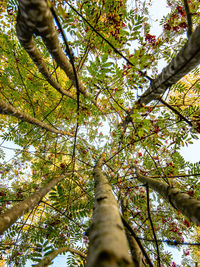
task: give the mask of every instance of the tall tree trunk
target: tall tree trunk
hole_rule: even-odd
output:
[[[74,254],[76,254],[84,258],[86,258],[86,254],[78,250],[72,248],[66,247],[62,247],[54,251],[48,255],[43,258],[38,264],[34,265],[36,267],[44,267],[50,265],[52,260],[58,255],[65,252],[70,252]]]
[[[162,71],[155,80],[152,81],[151,85],[143,94],[140,98],[138,102],[141,104],[147,104],[151,101],[157,99],[170,87],[177,82],[193,69],[200,64],[200,42],[199,44],[200,37],[200,24],[192,34],[187,42],[179,52],[172,60]]]
[[[93,172],[95,187],[95,196],[94,211],[93,215],[92,224],[89,233],[89,247],[87,267],[106,267],[129,266],[134,266],[131,260],[131,258],[128,252],[129,248],[120,214],[116,199],[113,195],[112,189],[107,180],[103,174],[101,169],[102,163],[102,157],[96,165]]]
[[[176,56],[172,60],[163,70],[156,79],[152,81],[151,86],[143,93],[138,102],[141,104],[148,104],[151,100],[158,99],[167,89],[180,80],[184,76],[193,69],[199,65],[200,61],[200,46],[199,42],[200,36],[200,24],[192,34],[187,42]]]
[[[4,234],[2,233],[7,230],[11,225],[17,221],[17,219],[27,212],[35,207],[41,200],[51,189],[53,187],[60,181],[66,177],[66,175],[62,175],[59,177],[54,178],[44,185],[44,187],[39,190],[40,191],[34,193],[26,199],[22,201],[18,204],[14,206],[10,209],[8,209],[5,213],[0,216],[0,234]]]
[[[159,99],[165,92],[170,87],[177,82],[192,70],[200,64],[200,46],[199,42],[200,36],[200,24],[192,34],[187,42],[179,52],[172,60],[162,71],[155,80],[152,80],[150,87],[142,94],[138,101],[135,102],[135,104],[121,124],[126,129],[127,125],[131,120],[131,115],[132,115],[136,105],[142,106],[144,104],[146,105],[153,100]]]
[[[58,130],[47,124],[23,112],[18,110],[8,103],[3,102],[5,101],[0,100],[0,114],[5,114],[13,116],[23,121],[28,122],[32,124],[40,127],[48,131],[50,131],[57,134],[60,133],[62,134],[63,132]]]
[[[63,94],[67,95],[72,98],[74,97],[61,88],[59,84],[51,77],[47,68],[42,58],[33,41],[33,33],[41,36],[48,50],[57,63],[64,71],[75,87],[76,87],[76,78],[71,64],[64,52],[60,44],[55,27],[52,14],[47,2],[48,1],[42,0],[38,1],[30,0],[25,1],[23,0],[19,0],[19,11],[17,19],[16,29],[18,38],[20,42],[32,59],[37,66],[39,70],[48,82],[55,88]],[[78,77],[78,88],[85,97],[89,96],[84,86]],[[92,102],[96,105],[95,101]]]
[[[152,189],[157,192],[170,202],[169,203],[173,205],[175,208],[179,210],[192,221],[199,226],[200,226],[200,201],[194,198],[193,198],[187,194],[182,192],[178,189],[172,187],[165,183],[161,182],[157,180],[143,175],[139,169],[136,165],[132,165],[136,170],[137,179],[141,182],[146,184]]]

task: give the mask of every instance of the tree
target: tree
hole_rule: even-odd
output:
[[[198,139],[200,110],[198,98],[199,90],[199,78],[190,86],[196,97],[189,98],[185,75],[199,76],[198,64],[200,60],[199,43],[200,34],[199,3],[195,1],[168,1],[169,12],[161,21],[163,32],[158,38],[150,32],[149,12],[151,1],[138,1],[134,4],[124,0],[114,1],[60,1],[11,0],[1,3],[1,26],[0,34],[1,64],[0,68],[1,96],[0,104],[1,144],[0,154],[2,159],[0,167],[2,183],[0,190],[0,199],[1,207],[0,224],[2,256],[10,265],[24,266],[28,258],[42,266],[49,264],[58,254],[67,252],[67,265],[72,266],[157,266],[176,266],[171,256],[165,249],[164,243],[181,247],[184,243],[184,237],[197,229],[200,224],[200,213],[199,184],[200,168],[199,163],[193,164],[186,162],[180,154],[181,146],[190,144],[194,139]],[[4,152],[7,148],[16,150],[12,161],[4,161]],[[160,72],[157,65],[161,59],[165,60],[167,66]],[[16,144],[19,148],[6,147],[6,141]],[[165,93],[171,93],[166,101]]]

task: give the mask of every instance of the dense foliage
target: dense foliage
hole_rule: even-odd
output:
[[[183,1],[168,0],[166,4],[166,14],[161,18],[160,25],[150,17],[156,6],[150,1],[101,0],[51,1],[56,13],[66,34],[70,50],[73,55],[75,67],[88,94],[88,98],[80,93],[51,56],[41,38],[35,34],[34,39],[52,76],[66,91],[71,93],[72,98],[62,95],[46,81],[17,38],[15,29],[18,4],[16,0],[0,1],[0,99],[19,110],[59,130],[57,134],[5,114],[0,115],[1,136],[0,151],[1,162],[0,167],[1,180],[0,191],[0,213],[26,198],[54,177],[59,176],[70,170],[71,174],[50,191],[40,203],[11,226],[1,238],[0,244],[2,261],[6,259],[8,266],[24,266],[28,259],[35,263],[39,261],[47,254],[60,247],[72,247],[87,254],[88,242],[87,232],[92,214],[94,193],[93,168],[100,155],[104,153],[104,161],[103,172],[112,186],[116,198],[125,211],[127,219],[138,237],[142,238],[142,242],[155,267],[158,259],[157,254],[159,245],[159,256],[162,266],[177,266],[167,249],[166,240],[184,243],[184,238],[195,231],[194,224],[166,201],[150,189],[150,204],[147,200],[146,186],[138,181],[133,167],[135,163],[147,175],[163,181],[171,186],[177,187],[197,199],[200,194],[200,164],[186,162],[179,152],[181,147],[192,143],[200,131],[200,116],[199,97],[200,89],[199,68],[197,67],[170,88],[162,97],[165,101],[156,100],[147,105],[138,106],[134,103],[149,86],[151,81],[161,72],[161,66],[167,65],[186,42],[189,25]],[[199,1],[188,1],[194,31],[200,21]],[[85,260],[76,254],[67,254],[66,266],[81,266]],[[184,246],[182,266],[191,264],[189,257],[191,246]],[[163,31],[159,36],[150,29],[155,22]],[[58,25],[55,26],[64,50],[66,49]],[[131,109],[130,124],[123,125]],[[153,232],[147,210],[150,205]],[[15,151],[10,159],[8,152]],[[176,249],[182,248],[180,243]]]

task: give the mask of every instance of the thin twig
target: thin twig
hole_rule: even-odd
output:
[[[192,26],[192,18],[189,7],[188,2],[187,0],[184,0],[184,5],[186,14],[188,27],[187,34],[188,39],[189,39],[193,31]]]
[[[178,115],[180,119],[184,121],[189,125],[192,127],[193,127],[193,125],[191,121],[190,121],[185,117],[178,111],[173,107],[166,102],[162,99],[160,97],[159,101],[171,110],[177,115]]]
[[[128,64],[136,68],[132,62],[126,57],[117,49],[113,46],[114,45],[109,42],[111,41],[109,41],[100,33],[92,26],[88,20],[73,7],[69,2],[65,0],[66,4],[87,23],[92,30],[99,36],[112,48],[114,52],[120,56],[128,62]],[[152,78],[147,75],[143,72],[137,69],[137,70],[142,76],[146,78],[150,81],[152,81]]]
[[[200,246],[200,243],[195,243],[181,242],[174,240],[169,240],[165,239],[167,240],[162,240],[158,239],[157,242],[166,243],[170,246],[185,245],[196,246]],[[138,239],[150,242],[155,242],[155,240],[143,238],[142,237],[138,237]]]
[[[149,187],[150,186],[146,185],[147,201],[147,208],[148,216],[151,226],[155,242],[156,246],[157,254],[157,258],[158,266],[161,267],[160,257],[159,248],[156,235],[155,232],[153,222],[151,217],[150,208],[149,192]]]
[[[42,200],[41,202],[50,207],[56,211],[60,214],[65,217],[69,220],[73,222],[75,224],[80,228],[82,228],[82,226],[76,222],[71,218],[70,217],[69,215],[68,217],[66,213],[61,211],[55,207],[46,202]]]
[[[76,70],[74,63],[74,59],[73,52],[70,51],[70,50],[66,36],[60,22],[58,17],[53,7],[51,7],[51,11],[53,15],[57,25],[61,33],[62,37],[64,43],[66,48],[66,53],[68,57],[69,55],[70,62],[72,66],[74,74],[76,87],[77,91],[77,121],[75,134],[74,139],[73,153],[72,160],[73,161],[75,162],[75,158],[76,148],[77,137],[79,125],[79,117],[80,99],[80,92],[78,78]],[[74,165],[75,167],[75,164]]]

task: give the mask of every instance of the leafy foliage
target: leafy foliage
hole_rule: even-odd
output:
[[[71,176],[64,179],[44,197],[38,206],[18,220],[1,238],[2,256],[9,264],[24,266],[29,258],[36,263],[52,251],[63,246],[75,247],[81,251],[87,251],[88,241],[86,234],[89,227],[93,206],[93,168],[102,151],[105,155],[104,173],[108,179],[119,202],[123,199],[125,208],[132,226],[138,236],[144,239],[143,243],[154,264],[157,260],[155,243],[147,214],[147,199],[145,186],[140,184],[137,180],[132,164],[136,164],[149,174],[198,198],[200,193],[200,163],[190,164],[180,154],[181,147],[192,143],[200,131],[199,82],[199,68],[195,68],[191,73],[172,86],[166,101],[194,124],[192,128],[171,110],[156,101],[147,106],[133,109],[130,123],[125,130],[122,125],[135,100],[149,87],[149,77],[155,78],[160,70],[160,61],[170,62],[186,41],[187,18],[182,1],[168,0],[168,12],[161,20],[162,35],[158,36],[151,32],[151,1],[127,1],[123,0],[61,1],[51,1],[66,33],[69,45],[74,54],[75,66],[87,91],[91,94],[91,98],[80,95],[80,107],[77,113],[77,102],[60,94],[45,80],[16,38],[15,28],[17,13],[17,0],[0,1],[0,97],[4,101],[63,132],[57,135],[7,115],[0,115],[0,171],[2,183],[0,187],[0,213],[24,199],[44,185],[52,178],[63,174],[67,169],[72,171]],[[154,192],[150,192],[150,208],[155,230],[158,240],[174,240],[184,243],[184,237],[194,230],[194,225]],[[71,81],[58,66],[39,37],[35,35],[34,39],[52,75],[64,89],[70,91],[76,98],[76,89],[71,86]],[[194,28],[199,24],[199,1],[188,0]],[[172,265],[172,257],[161,241],[159,245],[161,262],[164,266]],[[84,261],[77,255],[67,253],[67,266],[84,266]],[[8,149],[14,151],[11,159],[6,157]],[[78,10],[79,15],[69,7],[69,3]],[[96,99],[99,109],[90,101]],[[119,55],[123,54],[133,65]]]

